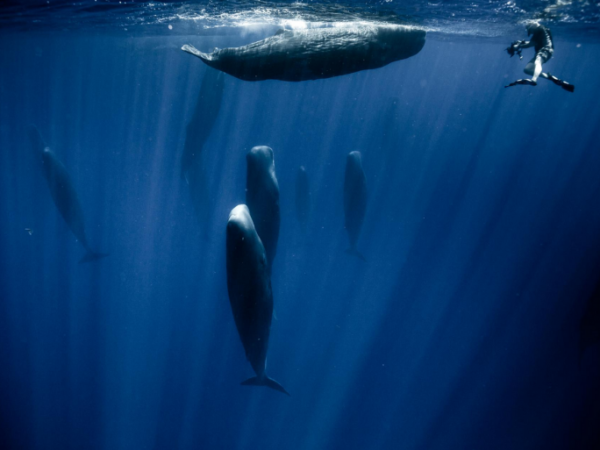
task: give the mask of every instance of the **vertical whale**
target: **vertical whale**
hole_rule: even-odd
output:
[[[367,204],[367,191],[366,178],[363,169],[361,155],[359,151],[354,151],[347,154],[344,184],[344,202],[345,224],[349,239],[350,247],[346,252],[358,257],[363,260],[366,259],[357,251],[356,246],[364,220]]]
[[[251,215],[258,234],[265,248],[268,266],[270,271],[276,253],[279,234],[280,222],[279,185],[276,177],[273,150],[267,146],[256,146],[251,149],[247,156],[247,172],[246,203]]]
[[[224,77],[222,72],[207,68],[204,75],[192,117],[186,128],[186,136],[183,151],[181,158],[181,176],[186,178],[188,171],[194,169],[194,163],[201,152],[204,145],[210,134],[218,116],[221,106],[224,87]]]
[[[246,205],[238,205],[231,211],[227,225],[226,236],[226,255],[227,285],[230,303],[237,330],[245,351],[246,356],[257,376],[242,382],[243,385],[266,386],[283,393],[290,395],[280,384],[266,375],[266,363],[273,309],[273,299],[270,276],[265,249],[257,233],[250,213]]]
[[[599,343],[600,343],[600,280],[597,284],[593,293],[588,300],[585,307],[580,323],[579,356],[581,362],[583,355],[587,348]]]
[[[306,230],[310,207],[310,193],[308,176],[304,166],[300,166],[297,173],[296,179],[295,202],[297,219],[303,232]]]
[[[193,114],[186,128],[186,134],[184,146],[181,158],[181,175],[187,182],[194,210],[201,224],[205,226],[211,203],[206,174],[202,161],[202,151],[206,141],[209,137],[220,111],[224,86],[224,77],[222,72],[208,68],[203,78]]]
[[[86,253],[79,263],[83,263],[93,261],[109,255],[95,252],[89,246],[86,236],[84,218],[80,202],[76,191],[69,174],[63,164],[44,142],[41,135],[35,126],[30,126],[29,131],[29,136],[34,150],[41,158],[44,175],[52,198],[59,212],[75,236],[85,249]]]

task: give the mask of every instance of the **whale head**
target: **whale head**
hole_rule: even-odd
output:
[[[256,231],[254,223],[247,206],[242,204],[235,207],[230,213],[227,225],[226,236],[226,246],[228,271],[233,272],[238,270],[247,271],[252,267],[259,267],[263,274],[267,272],[266,254],[261,240]]]
[[[247,170],[248,180],[253,180],[252,183],[256,182],[259,180],[269,180],[278,186],[277,179],[275,172],[274,155],[273,150],[267,146],[254,146],[247,155]]]
[[[270,147],[266,146],[255,146],[248,152],[247,157],[247,163],[249,168],[251,167],[254,169],[269,169],[273,166],[274,162],[274,156],[273,151]]]
[[[351,151],[347,156],[347,165],[355,166],[360,167],[362,166],[362,160],[361,153],[358,151]]]
[[[378,31],[380,40],[385,47],[385,52],[388,58],[394,60],[406,59],[415,55],[421,51],[425,44],[426,31],[422,29],[410,26],[397,25],[381,26]]]
[[[29,125],[27,130],[31,145],[33,151],[39,155],[40,153],[44,158],[44,155],[51,152],[50,148],[46,145],[39,131],[34,124]]]
[[[227,236],[237,240],[239,239],[243,239],[245,234],[254,229],[254,225],[248,208],[245,204],[241,204],[234,207],[230,213],[227,225]]]

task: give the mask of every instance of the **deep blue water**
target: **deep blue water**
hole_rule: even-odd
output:
[[[432,32],[419,55],[378,69],[326,80],[292,83],[273,81],[250,83],[226,75],[222,106],[202,153],[208,214],[200,217],[180,171],[181,154],[206,66],[179,48],[186,42],[203,49],[246,44],[272,34],[272,25],[173,33],[131,33],[106,27],[79,29],[6,27],[0,34],[0,449],[593,449],[600,444],[600,346],[595,344],[579,359],[580,320],[600,275],[600,106],[600,42],[581,29],[557,23],[555,56],[544,68],[577,86],[573,95],[542,79],[536,88],[502,86],[519,77],[531,51],[520,61],[503,52],[510,41],[525,38],[524,28],[515,21],[505,25],[516,33],[492,37]],[[236,331],[227,295],[225,264],[225,227],[230,209],[245,200],[246,154],[255,144],[273,147],[281,195],[282,223],[272,279],[275,307],[267,371],[290,391],[291,398],[265,388],[239,386],[252,373]],[[77,264],[84,252],[56,210],[27,135],[27,126],[34,123],[69,171],[81,199],[91,246],[111,255],[92,264]],[[369,192],[368,209],[358,246],[368,262],[346,255],[342,194],[345,158],[349,151],[361,150]],[[308,170],[312,204],[306,233],[302,233],[294,209],[296,173],[301,164]]]

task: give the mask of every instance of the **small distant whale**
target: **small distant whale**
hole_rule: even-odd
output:
[[[265,250],[257,233],[250,213],[246,205],[238,205],[231,211],[227,225],[226,246],[227,287],[234,320],[248,360],[257,376],[242,382],[242,385],[265,386],[289,395],[287,391],[277,382],[266,375],[266,361],[273,310],[273,298],[270,277]]]
[[[186,128],[186,137],[183,152],[181,159],[181,176],[189,181],[186,176],[189,170],[194,169],[194,163],[197,157],[201,152],[204,145],[210,134],[218,116],[221,106],[224,87],[224,77],[222,72],[207,68],[202,81],[195,108],[191,119]]]
[[[346,162],[345,178],[344,183],[344,199],[345,227],[348,233],[350,243],[350,247],[346,252],[358,257],[363,260],[365,260],[364,256],[357,251],[356,246],[364,219],[367,205],[367,193],[366,178],[362,166],[361,154],[357,151],[353,151],[348,154]]]
[[[588,300],[580,323],[579,359],[581,360],[587,348],[592,346],[600,342],[600,282],[599,280],[593,293]]]
[[[181,161],[181,176],[186,180],[195,213],[202,228],[202,232],[206,234],[208,230],[208,219],[212,205],[212,198],[206,173],[202,160],[202,151],[217,119],[221,106],[224,87],[224,76],[222,72],[207,67],[203,78],[193,114],[186,128],[186,136]]]
[[[270,79],[295,82],[328,78],[352,73],[363,70],[379,68],[396,61],[408,58],[419,53],[425,43],[426,31],[411,26],[374,24],[349,24],[327,28],[316,28],[301,30],[280,30],[273,36],[242,47],[219,49],[210,54],[203,53],[190,45],[183,45],[182,50],[198,57],[206,64],[242,80],[251,81],[258,81]]]
[[[53,152],[45,144],[40,133],[35,126],[30,126],[29,133],[33,148],[41,157],[44,174],[53,200],[59,212],[75,236],[85,249],[86,253],[79,263],[84,263],[97,260],[104,257],[108,256],[108,254],[94,252],[89,246],[86,238],[84,220],[82,209],[77,193],[70,177],[65,167]]]
[[[297,173],[296,182],[296,196],[295,201],[296,211],[296,215],[302,231],[306,230],[310,206],[310,194],[308,176],[304,166],[300,166]]]
[[[247,172],[246,203],[252,216],[256,230],[265,248],[269,269],[271,268],[276,253],[279,234],[280,222],[279,185],[276,177],[273,150],[267,146],[254,146],[247,155]]]

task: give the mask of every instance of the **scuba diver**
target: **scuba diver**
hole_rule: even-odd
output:
[[[546,63],[553,55],[554,50],[552,34],[548,28],[534,21],[531,21],[526,24],[527,33],[532,38],[528,41],[517,40],[513,42],[510,47],[506,49],[511,57],[516,54],[522,59],[521,53],[523,48],[528,48],[534,46],[536,53],[534,57],[527,65],[524,70],[525,73],[533,77],[530,79],[520,79],[505,86],[505,88],[517,85],[527,85],[536,86],[538,77],[546,78],[569,92],[574,92],[574,86],[567,82],[559,79],[549,73],[542,72],[542,64]]]

